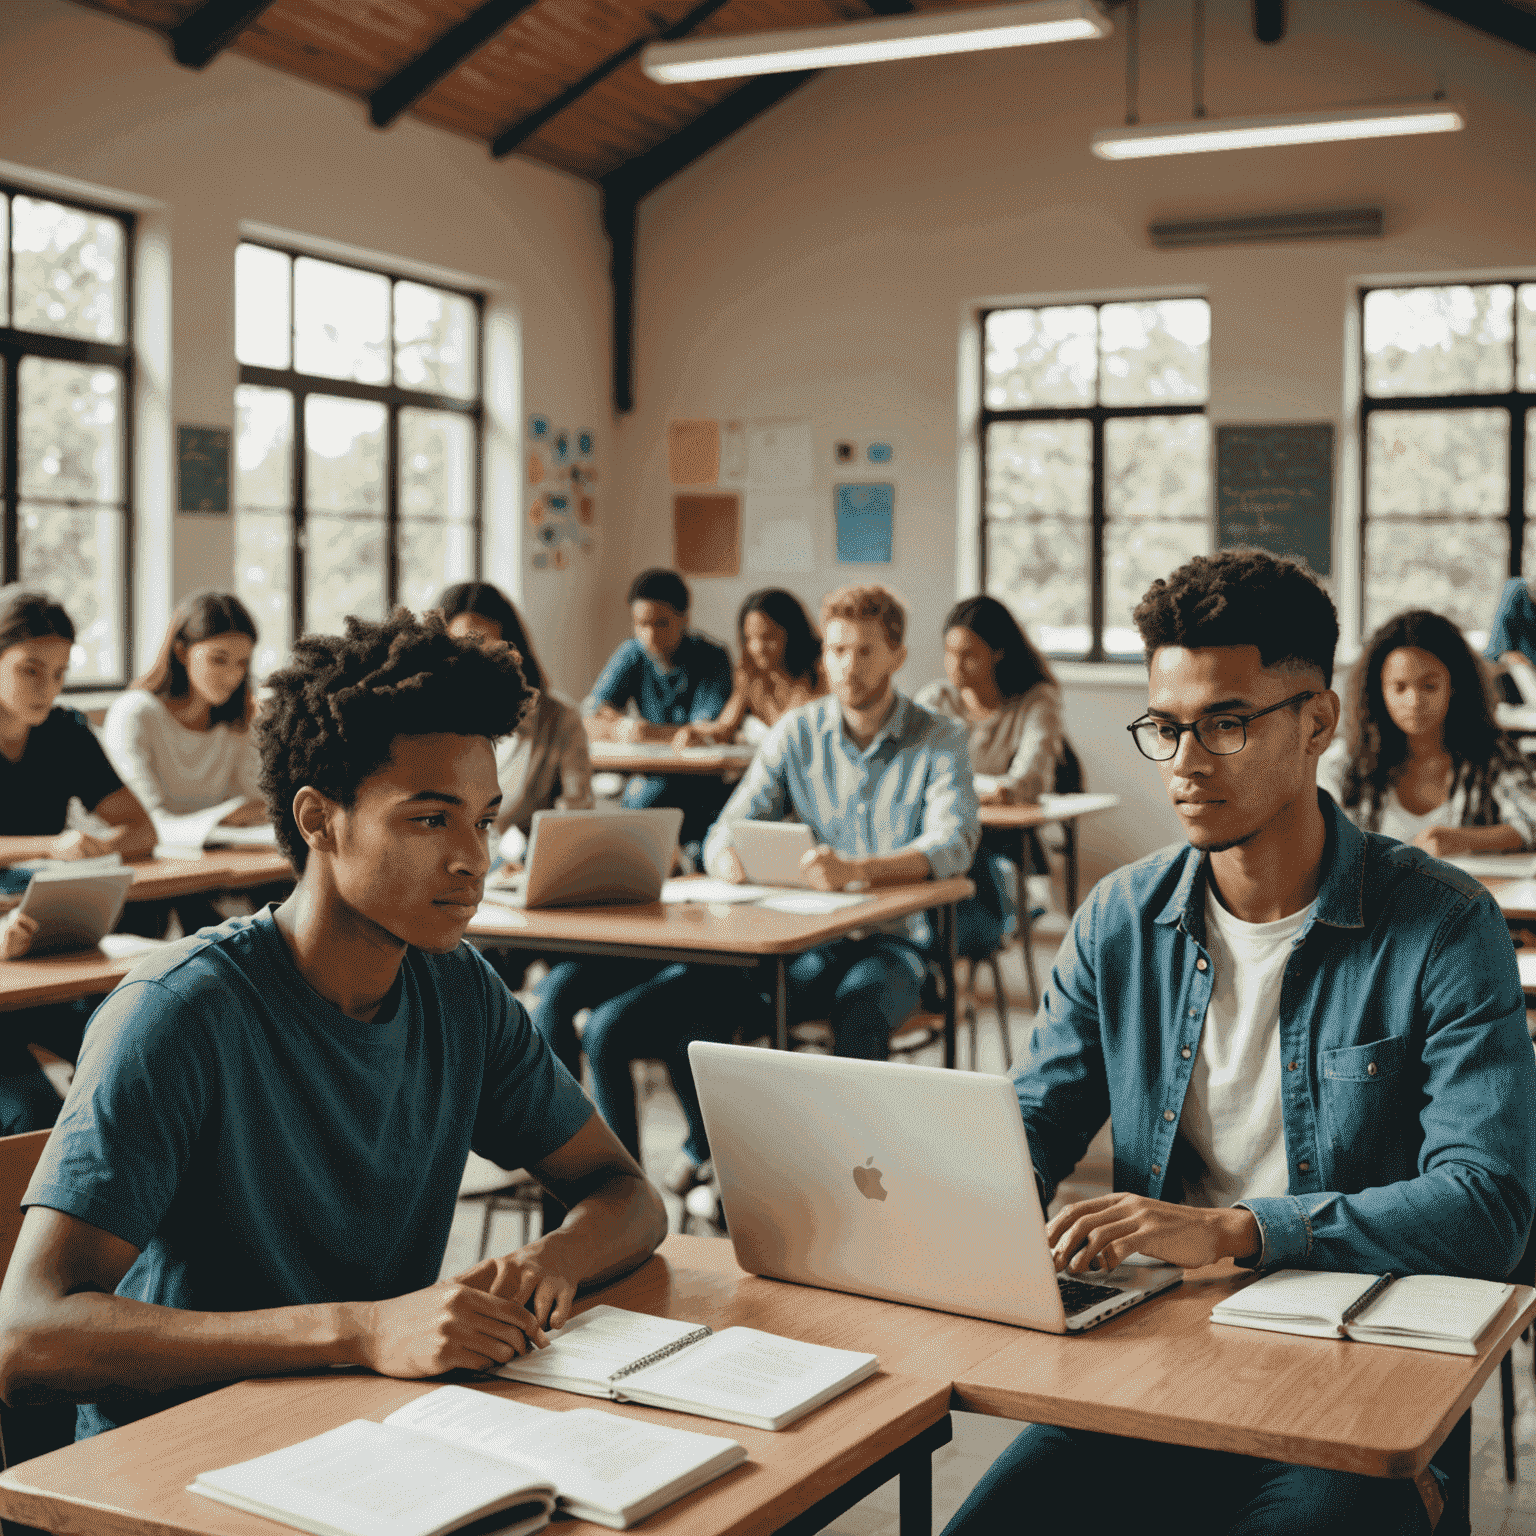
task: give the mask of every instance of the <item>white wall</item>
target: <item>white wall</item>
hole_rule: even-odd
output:
[[[140,344],[147,354],[146,409],[139,422],[139,659],[160,639],[169,602],[195,587],[229,585],[233,550],[230,519],[172,516],[171,442],[176,423],[232,426],[234,386],[233,258],[244,221],[463,276],[490,294],[490,325],[501,352],[486,511],[491,575],[522,595],[545,662],[560,685],[580,695],[602,658],[585,618],[594,601],[596,563],[559,574],[523,571],[521,423],[528,401],[566,425],[596,430],[602,469],[612,466],[609,398],[607,254],[594,187],[527,161],[492,161],[486,148],[406,118],[382,134],[368,126],[363,104],[227,53],[201,73],[178,67],[156,35],[59,0],[6,0],[0,7],[0,159],[9,177],[62,176],[115,193],[141,213]]]
[[[637,412],[622,425],[618,500],[630,510],[628,546],[604,564],[603,640],[623,632],[622,586],[636,566],[663,561],[672,548],[664,434],[670,417],[808,418],[817,434],[820,557],[816,571],[787,581],[810,600],[851,575],[889,579],[912,603],[912,659],[901,682],[913,688],[940,668],[940,617],[957,592],[958,497],[971,423],[956,421],[958,360],[968,320],[985,299],[1176,289],[1206,293],[1213,306],[1211,417],[1219,421],[1333,420],[1340,440],[1340,511],[1346,526],[1354,505],[1345,335],[1359,279],[1510,268],[1536,260],[1532,143],[1536,143],[1536,59],[1404,0],[1295,0],[1287,39],[1266,49],[1251,38],[1249,0],[1212,0],[1208,8],[1208,104],[1213,117],[1426,95],[1440,77],[1469,113],[1461,135],[1110,164],[1089,155],[1089,132],[1123,121],[1124,38],[825,73],[642,204],[639,247]],[[1084,828],[1086,874],[1179,836],[1153,768],[1136,757],[1122,729],[1146,701],[1137,670],[1115,669],[1090,686],[1069,668],[1067,723],[1095,787],[1125,794],[1125,808]],[[837,567],[830,541],[832,441],[892,434],[898,442],[896,551],[891,567]],[[1388,229],[1383,240],[1157,252],[1144,235],[1152,219],[1359,205],[1383,205]],[[1186,0],[1143,0],[1141,119],[1166,121],[1189,116],[1189,13]],[[694,580],[697,622],[723,634],[753,576]]]

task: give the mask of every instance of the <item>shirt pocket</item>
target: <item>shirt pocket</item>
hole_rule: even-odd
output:
[[[1356,1156],[1379,1161],[1382,1148],[1392,1143],[1391,1128],[1401,1115],[1402,1099],[1400,1088],[1407,1056],[1407,1037],[1390,1036],[1364,1044],[1323,1051],[1319,1054],[1322,1117],[1333,1148],[1347,1165]]]

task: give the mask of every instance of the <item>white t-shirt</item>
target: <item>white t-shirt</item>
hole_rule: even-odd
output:
[[[1289,1188],[1289,1170],[1283,1124],[1279,1027],[1280,989],[1293,941],[1307,921],[1311,907],[1273,922],[1252,925],[1227,912],[1208,883],[1206,905],[1207,947],[1213,971],[1212,990],[1180,1123],[1181,1133],[1205,1163],[1205,1175],[1196,1182],[1185,1181],[1185,1203],[1205,1207],[1229,1207],[1242,1198],[1284,1195]]]
[[[236,795],[260,799],[260,759],[253,732],[224,722],[206,731],[191,730],[176,720],[162,700],[144,690],[131,688],[122,693],[108,709],[101,735],[108,757],[119,775],[150,814],[184,815],[208,808]]]

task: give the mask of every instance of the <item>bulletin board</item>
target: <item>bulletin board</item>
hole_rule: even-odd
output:
[[[1255,547],[1305,562],[1317,576],[1331,576],[1334,429],[1331,423],[1216,426],[1216,541],[1218,548]]]

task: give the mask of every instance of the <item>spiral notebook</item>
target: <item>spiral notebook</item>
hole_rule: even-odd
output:
[[[550,1334],[550,1346],[509,1362],[495,1373],[503,1377],[581,1394],[648,1405],[768,1430],[783,1428],[877,1371],[877,1356],[806,1343],[740,1326],[715,1332],[704,1326],[597,1305]]]

